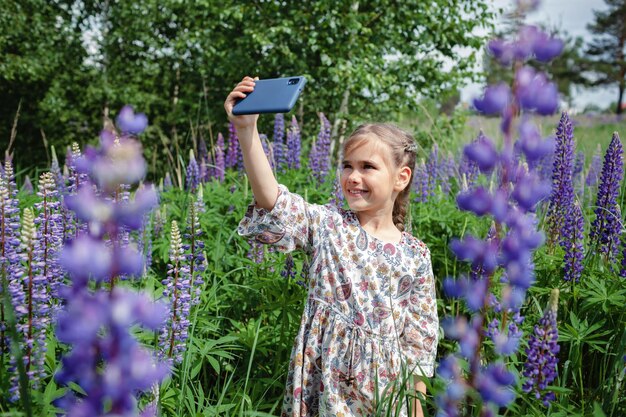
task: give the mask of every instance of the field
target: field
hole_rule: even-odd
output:
[[[214,165],[215,154],[198,155],[193,161],[186,159],[187,170],[182,185],[172,184],[168,178],[157,187],[158,205],[154,205],[145,188],[129,188],[101,181],[99,195],[80,197],[96,204],[131,204],[138,221],[113,216],[104,222],[109,232],[94,235],[104,243],[80,241],[98,251],[112,245],[122,251],[128,241],[138,251],[114,256],[146,256],[145,268],[133,267],[130,260],[116,273],[107,269],[97,281],[83,283],[82,291],[75,288],[80,269],[91,267],[70,257],[86,256],[74,244],[63,250],[55,232],[71,239],[95,221],[68,196],[76,195],[78,182],[88,180],[78,163],[86,154],[76,147],[65,176],[53,165],[51,177],[40,177],[33,194],[23,188],[16,195],[9,164],[4,166],[2,181],[2,225],[22,223],[21,270],[3,262],[3,302],[4,327],[0,415],[54,415],[69,391],[97,395],[89,380],[107,384],[123,383],[127,390],[111,391],[111,408],[131,392],[146,391],[137,397],[140,410],[157,410],[162,416],[279,415],[286,372],[306,293],[306,257],[300,253],[286,255],[237,234],[237,226],[252,198],[245,175],[234,160],[222,179],[200,168]],[[489,407],[500,415],[557,416],[573,415],[620,416],[626,413],[624,378],[626,370],[626,280],[620,270],[624,242],[616,259],[610,260],[599,251],[601,243],[590,238],[596,213],[599,176],[590,180],[591,161],[598,145],[603,158],[614,131],[624,131],[625,122],[608,123],[582,115],[574,117],[574,139],[586,157],[572,176],[573,186],[584,217],[584,235],[572,240],[572,245],[583,244],[582,272],[576,280],[563,280],[568,268],[566,250],[547,233],[547,243],[532,253],[536,278],[519,311],[519,344],[513,353],[503,355],[489,338],[480,347],[480,362],[506,363],[514,379],[509,388],[515,399],[505,406],[494,399]],[[468,180],[461,167],[461,149],[482,131],[497,140],[499,119],[465,116],[451,124],[447,119],[412,127],[423,149],[420,157],[429,163],[427,171],[418,168],[410,206],[410,230],[430,248],[437,289],[440,320],[448,316],[475,317],[462,300],[445,296],[444,280],[470,273],[470,266],[450,249],[453,239],[487,236],[492,220],[457,207],[456,195],[467,190]],[[89,359],[79,351],[86,341],[103,350],[109,343],[146,348],[171,367],[170,375],[145,372],[107,380],[76,364]],[[551,290],[560,289],[559,301],[553,301],[560,349],[556,353],[555,379],[542,388],[525,389],[529,348],[542,315],[548,310]],[[160,324],[142,315],[123,323],[96,314],[102,327],[88,338],[83,327],[87,322],[67,315],[83,306],[92,305],[101,293],[112,305],[135,305],[124,289],[142,292],[169,305]],[[324,140],[324,123],[318,137],[302,137],[301,168],[284,169],[286,162],[278,162],[277,180],[313,203],[327,204],[333,193],[333,169],[322,183],[309,167],[312,143]],[[425,415],[433,415],[448,405],[445,395],[452,383],[440,377],[428,381]],[[440,339],[438,363],[458,349],[463,340]],[[548,230],[548,197],[537,205],[538,230]],[[15,358],[24,358],[21,372],[28,372],[32,380],[17,394],[20,371]],[[538,119],[544,135],[553,134],[559,118]],[[460,406],[466,415],[473,415],[481,401],[479,396]],[[129,147],[124,167],[140,162],[141,154]],[[497,175],[484,174],[474,178],[474,185],[495,183]],[[42,286],[34,277],[49,275],[56,270],[55,285]],[[501,294],[500,271],[490,275],[493,294]],[[121,352],[107,358],[110,367],[130,359]],[[378,403],[393,401],[394,395],[413,395],[399,387]],[[502,316],[494,310],[484,308],[484,323]],[[30,328],[39,335],[26,344],[17,335],[28,334]],[[435,150],[427,138],[449,137]],[[75,282],[71,296],[62,288],[71,276]],[[623,208],[624,185],[620,182],[618,205]],[[36,221],[28,220],[25,208],[33,208]],[[34,256],[43,250],[50,256],[38,262]],[[59,204],[62,197],[55,189],[64,189],[64,207]],[[44,245],[26,236],[42,236]],[[547,408],[534,395],[549,399]],[[275,136],[269,140],[274,149],[279,146]],[[293,127],[282,125],[282,131],[296,132]],[[123,177],[129,185],[140,178]],[[9,251],[10,240],[4,239],[4,250]],[[472,364],[459,359],[462,369]],[[225,142],[225,158],[232,135]],[[54,224],[54,233],[42,228]],[[23,347],[9,352],[9,345]],[[48,296],[37,298],[37,290]]]

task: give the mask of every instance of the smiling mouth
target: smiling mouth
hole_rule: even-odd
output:
[[[363,190],[350,190],[349,189],[348,194],[356,196],[365,194],[369,191]]]

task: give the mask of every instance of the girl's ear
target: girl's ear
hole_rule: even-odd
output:
[[[394,188],[396,191],[400,192],[406,188],[409,184],[410,179],[412,171],[408,166],[403,166],[398,172]]]

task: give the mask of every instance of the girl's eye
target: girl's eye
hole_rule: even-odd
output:
[[[364,168],[369,169],[375,169],[375,167],[374,166],[369,164],[365,164],[364,167]]]
[[[347,169],[352,167],[348,164],[343,164],[343,169]]]

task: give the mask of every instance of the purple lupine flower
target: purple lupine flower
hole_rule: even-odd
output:
[[[592,158],[586,177],[585,181],[585,185],[588,187],[594,186],[598,183],[602,166],[602,162],[601,149],[600,145],[598,144]]]
[[[463,240],[452,240],[450,248],[457,258],[471,264],[472,276],[444,280],[444,289],[449,296],[463,299],[471,315],[471,321],[465,315],[445,318],[441,323],[447,337],[458,341],[458,354],[468,360],[467,390],[471,393],[463,393],[461,398],[470,397],[472,402],[480,394],[480,412],[482,416],[495,415],[495,409],[509,405],[515,398],[515,375],[507,369],[503,358],[515,353],[522,335],[519,325],[524,318],[519,314],[528,290],[535,280],[533,253],[544,241],[544,235],[537,229],[538,221],[534,212],[536,204],[550,192],[550,188],[536,171],[528,169],[519,157],[523,152],[529,162],[539,160],[544,150],[540,139],[531,125],[521,126],[520,139],[514,148],[512,138],[513,118],[518,114],[517,109],[545,114],[556,101],[556,95],[551,95],[553,86],[543,74],[530,73],[524,66],[515,65],[515,97],[501,110],[502,120],[500,128],[504,136],[504,147],[498,152],[493,142],[483,137],[464,148],[464,155],[477,164],[483,173],[495,172],[498,183],[495,187],[464,190],[458,197],[459,208],[470,210],[480,215],[492,215],[495,223],[494,234],[486,241],[467,234]],[[489,44],[490,48],[500,61],[518,62],[533,55],[533,39],[540,36],[532,29],[522,29],[516,40],[509,44],[499,40]],[[496,359],[493,363],[483,354],[485,334],[492,339]],[[451,409],[452,416],[458,414],[461,401],[449,401],[446,392],[437,401]],[[497,280],[490,279],[495,275],[501,279]]]
[[[63,243],[63,215],[54,177],[52,173],[45,173],[40,176],[39,187],[37,195],[41,198],[41,202],[35,204],[35,209],[39,212],[35,222],[39,228],[41,251],[42,249],[42,274],[48,285],[51,298],[51,300],[58,300],[60,296],[59,288],[63,283],[63,274],[60,266],[58,262]],[[56,310],[59,306],[54,304],[53,308]]]
[[[160,211],[156,209],[154,213],[144,213],[142,217],[141,225],[137,233],[137,240],[138,252],[141,253],[144,258],[144,265],[142,277],[146,275],[148,269],[151,267],[152,263],[153,235],[159,235],[159,232],[157,224],[157,218],[160,218]],[[146,187],[143,183],[138,189],[142,189]]]
[[[342,188],[341,187],[339,179],[339,175],[337,175],[334,180],[333,187],[333,195],[331,199],[331,203],[335,205],[338,208],[342,208],[344,204],[345,199]]]
[[[446,388],[444,393],[436,396],[435,400],[438,410],[437,416],[442,417],[461,417],[458,412],[459,402],[463,399],[468,388],[467,384],[462,376],[461,368],[457,358],[453,355],[449,355],[440,361],[437,371],[437,375],[446,381]]]
[[[226,152],[225,161],[226,168],[235,168],[241,170],[243,162],[237,134],[233,124],[229,122],[228,148]]]
[[[101,146],[99,150],[92,147],[88,147],[83,155],[74,160],[77,171],[90,175],[96,182],[99,187],[106,193],[116,192],[121,184],[133,184],[138,182],[144,178],[147,166],[142,154],[141,144],[137,141],[126,138],[118,141],[115,137],[111,138],[103,132],[100,136],[101,142]]]
[[[9,341],[6,332],[4,295],[6,291],[10,291],[10,287],[5,287],[5,276],[7,286],[9,281],[13,279],[18,280],[22,273],[20,262],[20,251],[21,243],[20,226],[21,222],[20,215],[19,201],[17,197],[17,190],[11,161],[7,158],[4,165],[0,164],[0,209],[0,293],[3,301],[0,305],[0,355],[9,351]],[[24,305],[20,301],[19,294],[10,296],[15,304]]]
[[[542,62],[547,62],[560,55],[563,49],[564,45],[560,39],[551,37],[536,27],[531,25],[524,25],[519,29],[517,37],[513,42],[506,42],[501,39],[497,39],[491,40],[488,44],[488,50],[502,66],[509,66],[515,61],[523,61],[533,57]],[[518,2],[518,10],[522,13],[529,9],[526,5],[527,1],[526,2]]]
[[[454,157],[450,152],[447,156],[440,165],[438,175],[442,191],[445,194],[449,194],[451,190],[450,178],[455,176],[456,168],[456,163]]]
[[[163,188],[164,190],[168,190],[172,188],[173,186],[170,173],[168,172],[167,171],[163,180]]]
[[[215,165],[214,169],[215,175],[219,182],[223,182],[225,178],[225,170],[226,168],[224,154],[224,138],[222,134],[218,132],[218,135],[214,150]]]
[[[146,128],[148,124],[147,116],[143,113],[137,113],[136,115],[132,106],[126,105],[120,111],[116,119],[116,123],[118,127],[123,134],[127,133],[134,134],[139,134],[143,132]]]
[[[278,112],[275,116],[274,128],[272,140],[272,146],[274,158],[275,166],[277,172],[284,172],[287,162],[285,152],[286,154],[284,115]]]
[[[576,153],[573,171],[573,176],[575,181],[579,179],[582,172],[584,168],[585,162],[585,155],[583,151],[580,150],[576,152]]]
[[[525,117],[520,121],[519,130],[520,138],[516,145],[519,145],[520,150],[523,152],[530,167],[539,160],[546,156],[552,150],[552,144],[550,140],[543,140],[537,127],[529,118]]]
[[[189,161],[188,165],[186,169],[186,190],[190,192],[195,193],[198,188],[200,184],[200,175],[199,168],[194,155],[193,150],[190,150]]]
[[[330,123],[323,113],[319,112],[320,124],[320,130],[316,141],[311,150],[309,158],[309,167],[315,179],[321,184],[325,182],[329,171],[330,161],[330,141],[331,127]]]
[[[573,180],[574,154],[575,145],[572,124],[570,119],[567,113],[563,112],[557,127],[556,138],[556,146],[553,163],[552,184],[552,189],[549,202],[548,213],[550,236],[556,239],[560,242],[564,235],[564,222],[567,212],[571,210],[574,200]]]
[[[511,387],[515,382],[515,375],[507,370],[503,363],[497,363],[488,365],[481,370],[476,379],[477,388],[484,402],[492,403],[499,407],[504,407],[510,404],[515,398],[515,394]]]
[[[592,241],[598,243],[601,253],[605,254],[610,263],[614,260],[618,251],[619,239],[621,232],[621,212],[619,204],[617,200],[621,186],[621,182],[623,177],[623,159],[622,155],[623,149],[618,133],[614,132],[610,143],[605,155],[597,197],[595,213],[596,217],[592,223],[590,236]]]
[[[437,182],[439,178],[438,174],[440,169],[439,152],[438,146],[435,142],[432,147],[428,158],[426,162],[426,171],[428,174],[428,193],[429,197],[435,196]]]
[[[506,326],[506,331],[503,331],[501,323],[499,319],[495,318],[491,321],[485,334],[488,337],[493,341],[495,352],[501,355],[509,356],[517,352],[520,340],[524,333],[519,329],[518,325],[523,321],[523,317],[517,312],[516,312]]]
[[[482,98],[473,100],[474,107],[480,112],[487,115],[499,114],[509,105],[511,98],[511,94],[510,87],[504,83],[501,83],[494,86],[491,86],[487,88]]]
[[[200,214],[205,212],[205,207],[202,188],[200,188],[195,199],[190,203],[188,213],[184,237],[188,243],[183,244],[184,251],[190,251],[186,256],[189,267],[189,274],[192,286],[191,290],[192,298],[191,302],[192,306],[198,304],[201,291],[201,286],[204,282],[200,274],[206,269],[206,261],[204,253],[205,244],[201,237],[203,233],[200,223]]]
[[[129,331],[131,327],[138,324],[150,329],[156,329],[164,318],[165,309],[163,305],[153,302],[147,295],[116,287],[110,294],[104,291],[90,292],[84,289],[74,295],[59,317],[56,331],[59,341],[73,346],[72,350],[62,359],[62,369],[55,375],[58,381],[65,384],[73,382],[79,385],[86,395],[78,399],[71,391],[58,403],[71,416],[97,415],[101,416],[136,415],[136,393],[148,390],[168,374],[168,367],[156,361],[152,354],[139,344]],[[101,360],[105,360],[106,366],[102,367]],[[106,333],[100,330],[107,329]]]
[[[540,32],[537,36],[535,42],[533,46],[533,51],[536,59],[541,62],[548,62],[561,54],[564,48],[564,44],[562,40],[554,37],[550,37],[544,32]]]
[[[413,186],[416,193],[415,201],[420,202],[427,202],[429,197],[429,175],[426,169],[425,161],[421,160],[416,166],[413,182]]]
[[[64,233],[63,234],[63,242],[71,238],[76,237],[81,233],[86,231],[88,226],[86,223],[78,221],[72,210],[68,209],[65,204],[65,200],[66,196],[75,195],[80,187],[91,184],[89,177],[86,173],[82,172],[77,169],[76,161],[82,157],[82,153],[78,144],[74,142],[66,154],[67,180],[67,187],[62,199],[64,204],[62,208]]]
[[[290,253],[286,255],[285,262],[284,266],[280,273],[281,276],[286,279],[295,279],[297,273],[292,255]]]
[[[582,211],[580,206],[577,202],[572,204],[565,217],[563,231],[564,234],[561,245],[565,251],[564,262],[564,280],[578,282],[582,273],[583,267],[584,249],[583,245],[584,241],[584,220]]]
[[[34,193],[34,189],[31,181],[29,176],[27,175],[25,178],[21,191],[27,195],[31,195]]]
[[[291,124],[287,133],[286,143],[287,153],[287,167],[290,169],[300,169],[301,165],[300,159],[301,147],[301,136],[299,127],[295,116],[292,116]]]
[[[144,264],[144,268],[142,276],[146,276],[147,270],[152,266],[152,252],[153,248],[152,235],[152,229],[149,214],[144,214],[142,221],[142,225],[138,232],[139,239],[138,240],[138,252],[143,255],[145,260]]]
[[[264,259],[264,245],[254,239],[249,239],[248,241],[249,245],[249,249],[247,254],[247,258],[258,264],[263,263]]]
[[[44,249],[35,225],[35,218],[32,210],[28,207],[24,212],[21,237],[22,243],[20,257],[22,264],[20,273],[12,274],[9,284],[17,326],[17,330],[21,339],[12,342],[18,345],[23,353],[22,358],[29,383],[33,389],[38,389],[39,381],[45,377],[44,367],[46,348],[46,331],[51,321],[47,277],[44,274]],[[10,397],[12,401],[17,401],[19,397],[19,387],[17,371],[15,367],[15,358],[11,356],[11,362],[14,373],[11,379]]]
[[[541,115],[552,115],[556,110],[559,103],[559,97],[557,88],[555,83],[549,82],[544,73],[538,73],[531,67],[526,66],[517,71],[516,76],[517,89],[515,93],[517,101],[522,109],[535,112]]]
[[[461,185],[460,187],[461,191],[465,191],[468,189],[473,187],[477,178],[479,174],[479,168],[477,163],[471,160],[466,156],[462,153],[460,160],[458,168],[458,176],[461,180]]]
[[[210,180],[213,176],[213,169],[210,168],[211,160],[206,143],[205,138],[199,138],[198,143],[198,159],[200,162],[200,178],[201,182],[206,182]]]
[[[152,354],[139,344],[131,332],[139,324],[151,329],[158,328],[165,316],[164,306],[153,302],[148,296],[115,286],[116,279],[122,276],[141,275],[144,269],[143,256],[130,245],[124,245],[120,236],[124,229],[135,230],[141,227],[144,217],[158,202],[154,187],[143,187],[136,192],[133,201],[123,195],[127,190],[125,184],[133,184],[143,177],[146,169],[139,143],[129,136],[118,138],[114,132],[102,132],[99,149],[88,148],[85,153],[74,161],[77,171],[90,175],[98,188],[85,184],[80,187],[75,195],[69,195],[65,200],[66,206],[74,211],[78,218],[89,224],[89,229],[63,247],[59,261],[71,277],[72,285],[63,288],[64,308],[58,317],[56,331],[58,341],[72,345],[62,360],[62,367],[55,379],[64,385],[77,384],[83,392],[78,399],[71,389],[58,403],[67,415],[136,415],[137,402],[135,396],[162,380],[169,373],[166,365],[156,362]],[[94,278],[99,285],[89,284]]]
[[[464,155],[469,160],[477,164],[479,168],[483,173],[487,173],[491,171],[498,161],[498,155],[493,141],[484,135],[481,130],[478,136],[471,144],[464,146]]]
[[[159,341],[161,357],[166,360],[172,365],[176,365],[182,362],[188,336],[189,320],[189,315],[191,304],[191,281],[189,268],[185,254],[180,233],[177,222],[173,220],[171,224],[170,245],[170,258],[167,267],[167,277],[161,282],[165,287],[163,294],[168,300],[168,317],[160,332]]]
[[[527,393],[533,393],[536,399],[541,399],[544,406],[548,407],[551,402],[555,400],[555,394],[551,391],[547,390],[547,386],[556,378],[557,374],[558,354],[560,350],[558,343],[558,328],[556,320],[557,316],[558,300],[559,289],[553,289],[551,293],[550,302],[538,324],[534,328],[534,332],[530,337],[528,347],[526,351],[527,358],[524,367],[523,375],[527,378],[522,387],[523,391]]]
[[[260,133],[259,136],[260,142],[261,140],[262,147],[267,158],[271,168],[275,171],[276,169],[276,161],[274,155],[274,150],[273,146],[269,142],[266,134]]]
[[[60,168],[58,160],[54,146],[51,146],[52,163],[51,164],[50,171],[54,178],[56,184],[56,188],[61,196],[66,193],[66,179],[63,174]]]

